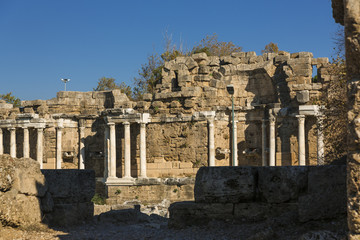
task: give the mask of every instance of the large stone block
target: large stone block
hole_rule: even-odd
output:
[[[305,221],[332,218],[346,214],[346,165],[334,165],[332,166],[324,166],[310,167],[308,174],[308,182],[309,182],[307,194],[300,197],[299,200],[299,220],[305,222]]]
[[[227,203],[228,204],[215,203],[209,204],[205,203],[185,202],[177,202],[170,205],[169,209],[170,217],[168,224],[170,228],[181,228],[186,226],[207,224],[210,220],[229,220],[233,219],[233,204]]]
[[[258,188],[260,197],[264,198],[268,203],[282,203],[297,199],[300,193],[306,190],[307,184],[307,167],[298,167],[291,166],[287,167],[266,167],[258,168]]]
[[[252,201],[255,197],[255,187],[256,189],[255,176],[256,172],[254,168],[250,167],[201,167],[198,172],[196,178],[194,193],[196,202],[219,203],[235,203]]]
[[[76,203],[83,203],[90,202],[95,193],[95,172],[92,170],[63,170],[42,170],[43,173],[49,186],[48,190],[51,194],[56,207],[57,204]]]

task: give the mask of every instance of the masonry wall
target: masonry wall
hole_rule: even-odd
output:
[[[346,222],[346,165],[329,165],[325,166],[283,167],[219,167],[201,168],[196,177],[194,193],[195,202],[181,202],[173,203],[170,207],[170,220],[169,225],[173,227],[182,227],[199,224],[206,224],[210,221],[215,220],[249,222],[253,223],[270,219],[276,224],[278,219],[284,222],[299,225],[306,222],[313,222],[334,219]]]

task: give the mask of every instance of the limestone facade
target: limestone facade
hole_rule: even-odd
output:
[[[109,186],[137,184],[137,179],[143,178],[194,177],[199,167],[208,166],[250,165],[255,166],[313,165],[322,164],[324,152],[322,132],[316,127],[321,117],[321,106],[311,104],[320,96],[322,90],[331,77],[327,74],[328,58],[314,58],[311,52],[301,52],[291,54],[287,52],[267,53],[261,56],[256,56],[255,52],[241,52],[223,57],[208,57],[204,52],[166,62],[162,72],[162,81],[156,85],[156,92],[152,95],[147,93],[142,101],[133,102],[118,90],[98,92],[58,92],[56,98],[45,100],[23,101],[21,108],[13,108],[4,102],[0,102],[0,154],[7,153],[17,157],[29,156],[38,160],[44,169],[65,169],[69,168],[94,169],[97,177]],[[225,88],[229,85],[233,85],[234,89],[235,134],[232,134],[231,113],[231,96]],[[312,81],[313,67],[317,68],[318,82]],[[232,139],[235,135],[235,159],[232,159]]]

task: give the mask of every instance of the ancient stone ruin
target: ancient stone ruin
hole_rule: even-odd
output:
[[[38,161],[42,169],[94,169],[98,182],[105,184],[109,198],[125,198],[127,190],[123,186],[149,186],[163,188],[187,185],[193,186],[193,179],[200,166],[277,166],[320,165],[324,163],[324,147],[321,127],[323,114],[321,106],[313,104],[319,97],[331,78],[327,70],[329,65],[327,58],[314,58],[310,52],[289,53],[282,51],[278,53],[266,53],[261,56],[256,56],[255,52],[242,52],[223,57],[209,57],[203,52],[187,57],[180,57],[165,63],[161,82],[157,84],[155,94],[146,94],[142,101],[133,102],[118,90],[98,92],[58,92],[56,98],[45,100],[23,101],[19,109],[1,101],[0,106],[0,154],[6,153],[14,157],[30,157]],[[168,198],[175,200],[181,195],[188,199],[194,198],[191,189],[178,188],[179,192]],[[227,85],[233,85],[235,92],[233,96],[235,117],[234,134],[232,129],[231,116],[232,97],[227,90]],[[318,77],[316,81],[312,78],[315,66]],[[232,156],[232,143],[234,139],[234,153]],[[123,194],[115,194],[119,189]]]

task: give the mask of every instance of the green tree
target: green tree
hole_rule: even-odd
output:
[[[98,80],[98,84],[96,88],[93,88],[93,91],[105,91],[117,89],[121,90],[121,92],[126,94],[131,100],[132,98],[132,92],[131,87],[127,85],[123,82],[120,83],[122,84],[118,84],[116,83],[114,78],[109,78],[103,77]]]
[[[241,52],[243,47],[237,46],[232,42],[224,42],[218,41],[218,37],[216,33],[212,34],[214,35],[208,35],[203,39],[200,41],[199,45],[195,46],[192,51],[192,53],[197,53],[204,52],[209,56],[224,56],[229,55],[234,52]]]
[[[279,49],[277,44],[272,42],[271,42],[265,46],[264,50],[260,51],[263,53],[278,53]]]
[[[18,98],[12,95],[12,92],[10,92],[6,94],[0,94],[0,99],[4,100],[8,103],[14,104],[12,105],[15,107],[20,107],[21,105],[21,100]]]
[[[134,87],[134,98],[140,100],[142,100],[143,96],[145,93],[149,93],[153,94],[154,93],[156,84],[160,82],[161,80],[161,76],[163,65],[164,64],[157,54],[152,54],[147,58],[147,62],[141,66],[140,70],[138,72],[138,77],[134,77],[133,79]]]

